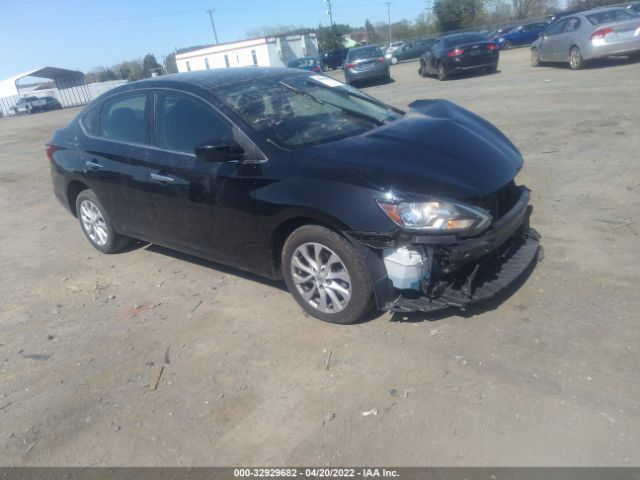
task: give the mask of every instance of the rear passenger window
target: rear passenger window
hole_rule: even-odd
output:
[[[146,100],[147,96],[144,92],[143,94],[133,94],[106,101],[103,106],[100,117],[100,136],[104,138],[131,143],[141,144],[145,144],[145,120]]]
[[[177,94],[161,92],[157,94],[156,113],[156,138],[158,147],[183,152],[194,153],[196,147],[206,145],[220,145],[233,140],[231,125],[208,106],[202,102],[190,97]]]

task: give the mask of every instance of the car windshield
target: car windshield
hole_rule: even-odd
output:
[[[587,18],[591,24],[596,25],[624,20],[633,19],[638,18],[627,11],[622,9],[615,9],[613,10],[608,10],[600,12],[587,15]]]
[[[370,46],[372,47],[360,48],[351,51],[349,55],[349,60],[352,61],[369,58],[383,56],[382,52],[379,47],[375,46]]]
[[[360,92],[356,89],[330,78],[320,75],[294,75],[284,77],[255,81],[224,87],[218,90],[221,99],[230,107],[248,124],[269,142],[286,149],[293,149],[330,142],[360,134],[401,117],[400,112]]]

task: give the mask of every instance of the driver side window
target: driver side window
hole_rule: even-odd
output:
[[[233,138],[231,125],[206,104],[190,96],[173,93],[158,92],[156,99],[156,137],[157,147],[193,154],[197,146],[207,145],[219,145],[230,142]]]

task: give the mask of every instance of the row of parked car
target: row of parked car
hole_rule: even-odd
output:
[[[15,115],[19,115],[43,112],[60,109],[63,107],[56,98],[51,96],[41,97],[30,96],[20,98],[13,107],[10,107],[11,114]]]
[[[640,1],[624,7],[599,8],[586,11],[568,11],[549,17],[543,22],[533,22],[511,27],[505,27],[489,32],[469,32],[444,35],[439,37],[392,43],[384,50],[375,45],[333,50],[323,53],[320,58],[304,57],[291,61],[288,66],[318,72],[340,68],[344,70],[346,84],[350,84],[358,81],[379,79],[387,81],[391,79],[389,66],[404,60],[420,58],[419,74],[424,77],[434,75],[442,81],[457,73],[476,70],[483,70],[490,74],[498,70],[499,51],[525,45],[531,45],[531,62],[534,67],[546,62],[566,62],[573,69],[581,69],[588,60],[615,55],[626,55],[632,57],[640,57]]]

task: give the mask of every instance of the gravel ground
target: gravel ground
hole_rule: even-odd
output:
[[[304,315],[281,285],[151,245],[105,257],[90,247],[75,221],[53,198],[43,143],[78,112],[73,109],[0,121],[0,465],[397,465],[640,465],[639,296],[640,171],[638,167],[640,107],[640,64],[615,59],[576,73],[564,67],[529,68],[527,48],[502,53],[499,73],[441,81],[418,78],[416,61],[392,67],[393,83],[363,88],[371,94],[402,108],[417,98],[447,98],[489,119],[505,132],[523,152],[526,162],[518,180],[533,189],[533,224],[541,233],[546,256],[514,295],[478,310],[434,316],[382,313],[363,324],[345,327],[325,324]]]

